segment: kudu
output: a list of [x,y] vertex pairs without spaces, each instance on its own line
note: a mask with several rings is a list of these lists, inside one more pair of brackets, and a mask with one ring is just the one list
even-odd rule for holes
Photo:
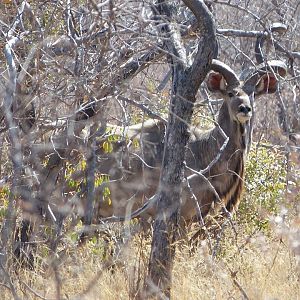
[[[277,75],[286,76],[286,65],[279,61],[272,61],[267,64],[256,68],[240,79],[231,68],[219,61],[213,60],[211,67],[212,71],[208,75],[206,81],[209,91],[221,93],[223,98],[223,102],[219,112],[215,127],[205,132],[191,126],[191,135],[186,154],[186,170],[185,175],[187,179],[183,186],[181,213],[182,218],[187,222],[194,220],[199,214],[199,206],[203,218],[213,209],[222,205],[232,212],[238,208],[243,187],[245,167],[245,161],[251,140],[251,118],[253,114],[252,97],[275,92],[278,84]],[[111,193],[110,197],[112,202],[105,200],[100,192],[96,197],[98,217],[123,216],[132,209],[139,207],[156,193],[159,181],[160,171],[164,148],[165,122],[156,120],[148,120],[143,123],[123,128],[116,126],[111,126],[111,134],[123,135],[125,143],[120,142],[114,145],[115,150],[101,159],[99,168],[100,172],[109,174],[110,178],[108,185]],[[153,216],[156,205],[149,205],[147,209],[143,210],[142,217]]]

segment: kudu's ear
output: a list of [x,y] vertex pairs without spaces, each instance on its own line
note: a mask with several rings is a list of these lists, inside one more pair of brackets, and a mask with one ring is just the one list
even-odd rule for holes
[[244,85],[244,89],[247,94],[250,94],[254,92],[256,96],[268,93],[272,93],[276,92],[278,86],[278,82],[281,77],[285,77],[287,73],[287,69],[285,63],[275,60],[267,63],[268,64],[263,64],[259,65],[253,73],[245,80]]
[[287,74],[287,68],[285,64],[283,62],[274,60],[275,61],[270,61],[268,64],[268,69],[267,73],[263,74],[260,78],[256,85],[255,90],[255,94],[258,95],[268,93],[268,94],[277,92],[276,91],[278,86],[278,81],[280,77],[285,77]]
[[276,77],[273,74],[267,73],[260,78],[255,88],[255,94],[258,95],[275,93],[277,89],[278,85],[278,81]]
[[208,89],[213,92],[220,92],[222,93],[226,91],[226,88],[227,86],[225,78],[219,73],[215,72],[210,72],[208,75],[206,82]]

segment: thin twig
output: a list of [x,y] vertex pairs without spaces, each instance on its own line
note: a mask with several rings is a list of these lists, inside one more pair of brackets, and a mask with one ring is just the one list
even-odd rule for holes
[[20,280],[20,283],[26,287],[24,288],[26,288],[35,296],[41,299],[46,300],[55,300],[58,298],[47,298],[43,296],[37,292],[26,283],[24,281]]
[[235,271],[235,272],[231,270],[231,269],[227,264],[227,267],[229,271],[234,284],[238,289],[241,293],[244,299],[246,300],[250,300],[250,299],[247,294],[245,290],[241,285],[236,278],[237,278],[237,271]]
[[14,299],[16,300],[20,300],[21,299],[18,295],[12,281],[10,276],[3,266],[1,262],[0,265],[1,272],[4,276],[5,279],[8,284],[8,288],[9,288],[12,294]]

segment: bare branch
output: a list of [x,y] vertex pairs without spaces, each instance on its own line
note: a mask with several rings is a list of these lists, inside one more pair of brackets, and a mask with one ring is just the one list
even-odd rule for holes
[[201,32],[201,41],[198,45],[198,50],[196,54],[192,65],[189,71],[189,75],[190,79],[189,82],[193,88],[196,88],[196,92],[203,81],[209,69],[209,65],[212,59],[215,55],[215,51],[217,46],[216,41],[216,30],[212,15],[211,13],[204,4],[203,1],[197,0],[182,0],[189,8],[192,11],[196,18]]

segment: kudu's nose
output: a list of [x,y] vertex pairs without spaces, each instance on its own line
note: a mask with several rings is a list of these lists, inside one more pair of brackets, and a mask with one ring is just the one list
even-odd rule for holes
[[247,114],[251,111],[251,107],[243,104],[242,103],[239,107],[239,112],[241,112],[245,114]]

